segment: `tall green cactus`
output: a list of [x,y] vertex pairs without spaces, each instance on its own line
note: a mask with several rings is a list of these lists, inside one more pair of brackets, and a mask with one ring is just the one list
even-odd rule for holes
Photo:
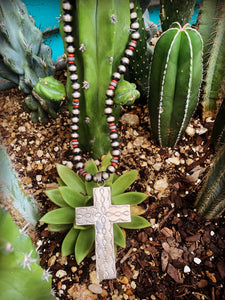
[[204,54],[203,58],[204,64],[204,89],[202,105],[203,107],[203,119],[209,116],[214,117],[217,111],[217,105],[218,95],[221,91],[222,84],[224,86],[225,76],[225,46],[224,48],[225,40],[225,2],[222,0],[213,1],[209,0],[203,0],[201,7],[201,13],[199,23],[199,31],[202,36],[204,44]]
[[162,30],[165,31],[170,27],[172,23],[177,22],[178,22],[183,26],[187,23],[189,23],[193,14],[196,1],[197,0],[188,0],[184,1],[178,0],[170,0],[172,1],[165,0],[161,0],[161,6],[160,15]]
[[150,100],[148,104],[149,108],[152,133],[155,138],[162,147],[174,147],[184,132],[197,105],[199,90],[202,78],[202,40],[200,34],[194,29],[187,24],[182,28],[179,23],[174,23],[173,26],[161,35],[155,46],[151,69],[150,80]]
[[[78,80],[81,86],[80,109],[79,136],[81,146],[85,151],[89,151],[94,158],[98,158],[109,151],[110,147],[110,140],[108,136],[108,125],[104,114],[105,98],[105,92],[111,80],[112,73],[115,72],[118,65],[123,54],[128,41],[130,20],[129,0],[120,1],[118,0],[108,0],[110,1],[96,0],[91,1],[85,0],[74,1],[73,20],[73,34],[75,39],[74,43],[76,49],[75,53],[78,77]],[[67,91],[72,103],[72,90],[69,70],[68,72]],[[65,35],[63,31],[63,21],[60,25],[61,34],[64,40]],[[118,118],[120,109],[115,108],[116,118]]]
[[219,217],[220,214],[224,211],[225,207],[225,143],[220,148],[216,155],[214,162],[207,175],[205,182],[196,199],[195,206],[200,214],[208,219]]
[[46,300],[55,299],[55,297],[51,296],[51,281],[49,272],[42,269],[39,264],[39,257],[31,240],[26,234],[15,225],[9,213],[0,209],[0,280],[1,284],[0,295],[0,299],[12,299],[22,300],[26,299],[39,300],[41,299]]

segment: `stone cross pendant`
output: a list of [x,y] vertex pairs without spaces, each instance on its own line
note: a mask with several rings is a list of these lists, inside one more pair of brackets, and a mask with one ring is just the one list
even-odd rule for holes
[[95,245],[96,267],[97,278],[100,280],[116,278],[115,251],[114,253],[114,242],[113,223],[131,222],[130,205],[111,205],[111,194],[110,187],[98,187],[93,189],[93,199],[94,205],[87,207],[76,207],[76,225],[95,225]]

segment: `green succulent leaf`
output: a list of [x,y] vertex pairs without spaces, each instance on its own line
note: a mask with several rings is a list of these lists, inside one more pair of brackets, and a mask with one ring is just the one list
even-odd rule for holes
[[122,175],[117,179],[116,180],[112,185],[112,196],[118,195],[123,193],[135,180],[137,178],[138,172],[135,170],[131,170]]
[[93,175],[97,173],[98,171],[97,167],[93,159],[92,159],[85,164],[85,168],[87,172]]
[[85,185],[81,178],[73,171],[69,168],[63,165],[59,164],[57,166],[57,170],[59,175],[61,179],[66,185],[70,187],[77,192],[80,193],[86,194]]
[[68,207],[68,204],[63,200],[62,196],[59,191],[59,189],[53,189],[45,191],[45,193],[51,201],[60,207]]
[[74,222],[75,216],[75,210],[72,208],[68,207],[64,207],[62,208],[56,209],[49,212],[44,215],[40,220],[42,222],[49,224],[71,224]]
[[139,192],[128,192],[123,194],[117,195],[112,197],[112,203],[116,205],[125,204],[135,205],[140,203],[144,201],[147,197],[147,195],[143,193]]
[[61,186],[66,186],[66,185],[60,177],[57,177],[57,181],[60,187]]
[[119,226],[123,228],[130,229],[138,229],[145,228],[151,226],[151,224],[144,218],[140,216],[135,215],[131,215],[131,222],[125,223],[118,223]]
[[121,247],[125,248],[126,244],[126,239],[124,235],[122,230],[121,229],[118,225],[119,224],[115,224],[114,222],[113,226],[114,232],[114,244],[115,244]]
[[91,228],[93,226],[89,225],[78,225],[74,224],[73,227],[76,229],[83,230],[87,230]]
[[57,232],[70,229],[71,228],[71,224],[49,224],[48,227],[49,230],[53,232]]
[[62,196],[64,200],[69,206],[74,208],[77,207],[84,206],[88,199],[88,198],[80,193],[79,193],[75,191],[71,188],[67,186],[63,186],[65,187],[59,187],[59,191]]
[[86,257],[92,248],[94,243],[95,237],[95,233],[93,225],[90,229],[80,231],[80,232],[77,239],[75,247],[75,257],[78,264]]
[[107,155],[106,154],[102,160],[101,165],[99,169],[99,171],[106,171],[107,168],[110,164],[111,158],[112,160],[112,156],[109,152]]
[[72,227],[65,237],[62,244],[61,251],[62,256],[67,256],[73,253],[75,253],[74,252],[76,241],[80,231],[79,230]]

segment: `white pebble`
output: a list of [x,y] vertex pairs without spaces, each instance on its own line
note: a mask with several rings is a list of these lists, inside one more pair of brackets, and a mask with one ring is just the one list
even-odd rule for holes
[[201,259],[197,257],[196,258],[195,256],[194,261],[196,264],[200,264],[201,263]]
[[210,231],[210,235],[213,236],[215,235],[215,232],[214,231]]
[[42,179],[42,175],[36,175],[36,179],[39,183]]
[[184,273],[190,273],[191,270],[189,266],[185,265],[184,269]]
[[66,276],[67,274],[67,272],[63,270],[59,270],[57,271],[55,276],[58,278],[61,278]]

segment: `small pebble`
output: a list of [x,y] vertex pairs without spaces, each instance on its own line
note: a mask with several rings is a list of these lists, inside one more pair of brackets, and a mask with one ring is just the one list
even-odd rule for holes
[[95,283],[93,283],[89,285],[88,288],[91,292],[97,294],[101,294],[103,290],[102,290],[101,286]]
[[186,265],[185,265],[184,269],[184,273],[190,273],[191,271],[190,267]]
[[57,271],[55,276],[58,278],[61,278],[66,276],[67,274],[67,272],[61,269]]
[[195,256],[194,261],[196,264],[200,264],[201,263],[201,259],[197,257],[196,258]]

